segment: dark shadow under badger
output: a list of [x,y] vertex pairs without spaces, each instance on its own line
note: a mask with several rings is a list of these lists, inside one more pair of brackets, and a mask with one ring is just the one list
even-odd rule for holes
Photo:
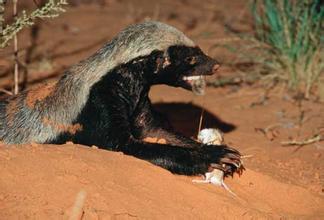
[[[89,58],[68,69],[58,82],[41,86],[0,102],[0,140],[9,144],[15,144],[35,142],[40,143],[64,143],[68,141],[88,145],[96,145],[102,148],[117,151],[143,159],[165,168],[175,173],[191,175],[206,172],[211,168],[223,169],[227,175],[240,170],[241,161],[239,152],[226,146],[207,146],[174,132],[163,117],[152,108],[148,95],[151,86],[157,84],[165,84],[190,90],[200,76],[213,74],[219,66],[217,62],[204,54],[196,45],[181,32],[174,28],[165,24],[157,22],[146,22],[130,26],[121,32],[110,42]],[[143,142],[147,137],[154,137],[164,139],[163,144]]]

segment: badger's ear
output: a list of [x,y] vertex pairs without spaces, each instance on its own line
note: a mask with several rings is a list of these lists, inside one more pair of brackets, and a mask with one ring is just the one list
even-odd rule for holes
[[154,73],[158,73],[160,70],[164,69],[171,64],[169,56],[168,56],[165,54],[162,56],[157,57],[156,62],[156,71],[155,69]]
[[168,51],[165,51],[163,54],[163,59],[162,68],[164,68],[170,65],[171,63],[171,61]]
[[163,61],[162,68],[164,68],[170,65],[171,63],[170,59],[167,55],[166,57],[164,57]]

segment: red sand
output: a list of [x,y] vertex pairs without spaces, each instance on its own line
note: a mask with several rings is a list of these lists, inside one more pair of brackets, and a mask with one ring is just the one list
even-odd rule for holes
[[[301,140],[310,136],[324,127],[324,104],[303,101],[301,109],[279,89],[270,92],[270,99],[264,104],[251,107],[251,103],[258,101],[264,91],[257,86],[249,87],[233,87],[217,89],[208,88],[206,97],[196,97],[187,91],[163,86],[153,87],[151,95],[153,102],[158,103],[159,109],[168,114],[175,127],[187,135],[194,137],[197,131],[201,107],[205,108],[205,123],[216,127],[222,125],[228,128],[225,138],[226,143],[253,157],[244,160],[247,170],[241,177],[227,178],[226,182],[239,198],[235,198],[223,189],[212,185],[198,185],[191,182],[195,177],[178,176],[144,161],[117,153],[70,144],[59,146],[44,145],[8,146],[0,145],[0,219],[65,219],[70,216],[73,205],[79,192],[86,192],[85,204],[82,209],[83,219],[231,219],[324,219],[324,143],[322,142],[300,147],[282,147],[280,142],[294,138]],[[225,31],[224,23],[229,23],[241,29],[248,28],[241,21],[247,17],[246,1],[242,0],[231,1],[207,0],[203,2],[199,0],[182,1],[160,0],[154,1],[108,0],[105,7],[94,4],[78,6],[70,9],[60,17],[42,22],[35,49],[31,57],[29,85],[36,84],[45,80],[56,78],[63,73],[63,69],[89,56],[127,24],[143,20],[148,17],[174,25],[182,30],[207,52],[221,61],[230,56],[224,49],[209,50],[215,43],[233,37]],[[0,56],[0,75],[0,88],[11,88],[12,77],[9,46]],[[23,60],[30,43],[30,38],[27,29],[19,35],[20,56]],[[273,127],[273,132],[265,135],[257,130]],[[220,74],[230,74],[227,70],[220,68]],[[305,113],[301,124],[299,123],[301,111]]]
[[311,218],[324,216],[324,200],[310,193],[305,189],[296,185],[283,183],[262,173],[248,169],[241,178],[228,179],[227,183],[240,198],[235,198],[223,189],[210,185],[199,185],[191,183],[192,177],[177,176],[143,161],[118,153],[68,144],[63,146],[36,145],[1,147],[0,156],[0,211],[2,219],[20,218],[45,219],[60,219],[69,216],[77,195],[83,189],[86,193],[86,199],[83,208],[83,219],[129,218],[166,219],[174,218],[181,219],[193,219],[197,217],[201,219],[234,218],[238,219],[291,217],[295,218],[306,217]]

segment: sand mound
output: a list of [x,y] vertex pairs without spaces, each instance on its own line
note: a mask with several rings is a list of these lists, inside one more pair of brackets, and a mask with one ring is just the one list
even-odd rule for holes
[[79,192],[85,192],[86,196],[83,208],[83,219],[128,218],[163,218],[192,219],[198,217],[202,219],[229,218],[236,218],[269,217],[279,218],[283,216],[293,218],[324,216],[324,202],[321,198],[311,194],[303,188],[279,182],[266,175],[248,169],[241,178],[227,179],[226,182],[240,198],[235,198],[223,189],[210,185],[198,185],[191,182],[194,177],[178,176],[144,161],[118,153],[71,144],[61,146],[48,145],[2,146],[0,150],[0,215],[2,219],[31,218],[36,219],[60,219],[69,217],[74,203]]

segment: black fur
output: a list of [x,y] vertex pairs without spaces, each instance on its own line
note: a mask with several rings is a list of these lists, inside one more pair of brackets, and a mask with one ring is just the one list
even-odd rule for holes
[[[60,135],[53,143],[64,143],[70,140],[76,143],[88,145],[96,145],[102,148],[117,151],[143,159],[165,168],[175,173],[191,175],[206,172],[209,167],[220,168],[230,175],[237,170],[237,165],[241,166],[240,155],[236,150],[223,146],[206,146],[173,131],[165,121],[152,107],[148,94],[151,86],[155,84],[166,84],[172,86],[180,86],[190,90],[190,85],[182,80],[183,76],[204,75],[212,74],[217,62],[203,54],[199,48],[193,48],[182,46],[169,47],[167,55],[161,51],[153,51],[150,55],[137,58],[125,64],[120,65],[107,74],[97,83],[92,87],[87,103],[75,122],[82,125],[82,130],[73,135],[66,133]],[[167,144],[148,143],[141,141],[147,137],[156,137],[165,139]]]

